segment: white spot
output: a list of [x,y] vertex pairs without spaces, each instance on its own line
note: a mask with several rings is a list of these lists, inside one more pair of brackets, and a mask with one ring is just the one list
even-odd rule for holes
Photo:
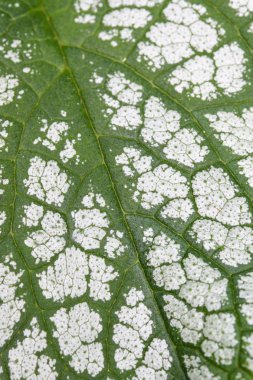
[[16,294],[18,290],[22,288],[21,276],[23,275],[23,271],[15,272],[12,264],[6,260],[6,264],[0,263],[0,319],[1,323],[0,328],[0,347],[2,347],[11,337],[16,324],[20,321],[21,315],[24,310],[25,303],[22,297]]
[[244,364],[252,373],[253,369],[253,335],[252,333],[247,336],[244,336],[242,340],[243,340],[243,342],[242,347],[246,354],[246,356],[244,355],[245,360]]
[[133,378],[133,380],[157,379],[162,380],[166,380],[168,377],[168,372],[171,366],[172,360],[168,346],[167,342],[164,339],[154,338],[151,342],[146,352],[143,360],[141,365],[135,370],[136,378]]
[[191,253],[188,258],[182,260],[182,254],[180,245],[176,243],[162,232],[155,236],[152,229],[149,228],[143,231],[143,242],[147,243],[148,247],[146,255],[148,266],[152,268],[152,272],[154,280],[157,286],[167,290],[179,290],[179,296],[183,299],[187,301],[187,303],[193,307],[205,306],[208,311],[218,310],[227,298],[226,292],[227,280],[222,279],[219,271],[211,267],[201,259],[197,258]]
[[241,300],[240,311],[241,313],[244,317],[249,325],[253,325],[253,273],[249,271],[249,273],[240,276],[238,282],[239,296]]
[[[75,158],[77,163],[80,159],[80,157],[77,153],[75,147],[74,147],[76,143],[76,139],[72,139],[70,140],[66,138],[68,135],[69,129],[69,125],[65,122],[53,122],[50,125],[46,119],[41,119],[42,125],[40,132],[42,133],[42,137],[37,137],[33,142],[35,145],[39,143],[51,151],[57,150],[57,146],[65,140],[64,148],[60,151],[59,156],[63,163],[67,163],[70,159]],[[61,111],[61,113],[65,115],[65,111]]]
[[108,76],[109,79],[107,83],[107,88],[110,93],[117,98],[119,102],[122,102],[130,105],[134,105],[138,104],[141,100],[143,95],[143,88],[142,86],[130,81],[131,80],[126,79],[124,74],[119,72],[117,72],[113,74]]
[[113,341],[117,347],[114,356],[116,365],[122,372],[133,369],[137,366],[138,360],[143,357],[143,352],[145,347],[145,343],[151,335],[153,330],[152,312],[145,305],[142,301],[144,300],[144,295],[142,291],[139,291],[135,288],[131,288],[129,292],[125,296],[127,306],[123,306],[116,313],[119,322],[113,326]]
[[247,179],[248,184],[253,188],[253,157],[251,156],[241,160],[237,163],[240,169],[240,174],[244,175]]
[[152,97],[145,103],[145,111],[144,128],[141,129],[141,135],[144,141],[145,142],[154,147],[161,146],[167,159],[171,159],[187,166],[192,167],[197,163],[202,162],[209,151],[207,147],[202,144],[204,140],[194,129],[184,128],[180,129],[180,115],[177,111],[167,110],[164,104],[157,97]]
[[119,231],[110,230],[110,222],[106,211],[101,211],[101,207],[103,210],[106,206],[104,198],[99,194],[95,194],[90,192],[90,193],[83,197],[82,203],[84,207],[71,213],[74,223],[73,239],[85,249],[99,249],[102,241],[105,240],[105,251],[109,257],[113,258],[119,256],[125,252],[125,248],[122,244],[120,240],[124,235]]
[[253,230],[249,227],[236,226],[229,229],[220,223],[213,221],[204,219],[194,222],[190,234],[196,239],[197,243],[202,244],[205,250],[214,250],[219,248],[220,250],[217,254],[219,258],[224,264],[235,267],[247,264],[251,262],[253,251]]
[[101,372],[104,367],[104,361],[103,348],[101,343],[97,341],[98,337],[102,330],[102,320],[99,314],[91,309],[90,308],[87,303],[84,302],[71,307],[69,311],[64,308],[59,309],[50,319],[55,324],[55,328],[53,335],[58,341],[61,354],[68,357],[69,364],[78,374],[86,371],[90,376],[95,377]]
[[193,192],[198,210],[199,214],[203,217],[208,217],[232,226],[243,225],[251,222],[251,215],[249,211],[248,203],[244,197],[235,196],[238,190],[231,180],[227,173],[223,169],[212,167],[210,169],[199,172],[193,177],[192,184]]
[[139,63],[143,58],[154,71],[161,68],[166,64],[175,64],[180,62],[184,59],[192,56],[197,52],[201,53],[206,52],[210,53],[217,44],[219,40],[219,36],[224,34],[224,30],[220,28],[217,22],[210,18],[205,7],[198,4],[194,4],[181,0],[174,0],[164,9],[163,13],[166,19],[165,23],[158,22],[152,26],[145,36],[148,41],[138,43],[139,56],[138,59]]
[[149,156],[142,156],[140,151],[132,147],[125,147],[122,154],[115,157],[116,164],[122,166],[124,174],[129,177],[133,177],[136,176],[136,183],[133,182],[135,189],[133,196],[134,202],[140,202],[143,208],[150,209],[163,203],[166,199],[181,198],[185,198],[188,193],[188,189],[187,180],[180,172],[165,164],[159,165],[152,170],[152,158]]
[[233,112],[228,112],[220,111],[215,114],[206,114],[205,116],[210,122],[210,126],[218,133],[214,136],[221,141],[223,145],[231,149],[233,153],[243,156],[253,152],[253,108],[246,109],[245,107],[242,112],[240,116]]
[[96,13],[98,10],[102,5],[102,4],[101,0],[76,0],[74,4],[75,10],[77,14],[78,15],[74,18],[75,23],[82,24],[91,24],[95,23],[96,19]]
[[13,123],[7,120],[0,119],[0,152],[7,152],[9,151],[8,142],[7,138],[8,138],[10,128],[13,127]]
[[220,376],[215,376],[210,370],[207,366],[202,364],[200,358],[196,356],[190,355],[192,356],[186,355],[184,355],[184,363],[186,367],[189,380],[198,380],[202,379],[209,380],[221,380]]
[[23,70],[24,73],[27,74],[31,72],[31,68],[29,67],[24,67]]
[[90,292],[90,297],[97,301],[97,300],[108,301],[110,300],[112,295],[110,289],[110,287],[108,283],[112,281],[118,277],[118,273],[114,270],[112,266],[106,266],[104,259],[94,256],[90,256],[89,262],[90,270],[90,280],[89,284]]
[[229,6],[235,10],[238,16],[243,17],[250,16],[253,11],[253,1],[251,0],[230,0],[229,2]]
[[187,199],[176,199],[171,201],[165,206],[163,208],[161,211],[161,215],[165,218],[179,219],[183,221],[185,223],[194,212],[194,208],[191,200]]
[[46,332],[40,329],[36,318],[32,318],[30,329],[24,330],[24,337],[23,341],[18,341],[17,345],[9,351],[8,360],[8,364],[10,372],[10,376],[12,380],[48,379],[52,380],[56,380],[58,377],[55,367],[56,360],[42,353],[47,347]]
[[98,300],[107,301],[111,299],[110,287],[109,283],[115,279],[118,275],[114,270],[112,266],[107,266],[104,259],[89,255],[77,248],[73,247],[69,248],[66,248],[65,252],[61,253],[55,262],[53,266],[50,266],[44,271],[36,276],[39,278],[39,284],[42,290],[43,295],[48,299],[52,298],[55,301],[64,301],[68,297],[72,298],[79,297],[85,294],[88,287],[90,290],[90,297],[96,301]]
[[134,130],[142,124],[141,111],[137,106],[142,99],[143,93],[143,87],[134,82],[132,82],[126,78],[124,74],[116,71],[113,75],[108,75],[106,85],[107,93],[100,91],[100,97],[104,102],[106,107],[104,111],[104,116],[110,119],[109,125],[112,129],[123,128],[127,130]]
[[36,156],[30,159],[30,166],[28,170],[28,179],[25,179],[23,182],[27,190],[28,195],[31,195],[50,204],[53,204],[57,206],[61,206],[64,201],[64,197],[70,188],[71,182],[68,177],[65,171],[61,171],[56,161],[50,160],[51,161],[46,161],[39,157]]
[[246,69],[246,60],[244,52],[236,42],[229,45],[225,45],[217,50],[213,55],[213,59],[206,55],[201,56],[197,56],[189,60],[181,66],[177,67],[169,76],[169,83],[174,86],[176,91],[180,93],[186,92],[189,97],[195,97],[204,100],[212,100],[223,94],[228,96],[232,96],[242,90],[246,83],[244,76]]
[[13,75],[7,75],[5,76],[0,76],[0,106],[4,106],[9,104],[12,102],[13,102],[15,94],[15,89],[19,84],[19,82],[17,78]]
[[112,8],[116,8],[122,6],[133,6],[138,8],[141,7],[154,7],[154,6],[159,4],[162,3],[162,0],[108,0],[109,6]]
[[207,316],[205,322],[203,332],[204,340],[201,344],[201,348],[207,358],[213,357],[217,364],[221,364],[228,365],[232,363],[233,358],[235,354],[235,347],[238,342],[236,338],[236,332],[235,327],[236,323],[234,315],[227,313],[222,313],[215,315],[215,314]]
[[[0,227],[2,226],[3,226],[7,219],[7,216],[5,211],[0,211]],[[0,233],[2,232],[1,227],[0,229]]]
[[19,63],[21,62],[21,58],[20,56],[22,44],[21,40],[17,40],[9,41],[4,38],[1,41],[0,51],[4,53],[3,54],[4,58],[9,60],[13,62],[14,63]]
[[122,9],[116,10],[115,10],[105,15],[103,19],[103,23],[105,26],[113,28],[118,27],[131,28],[136,29],[145,27],[147,23],[151,20],[151,17],[150,12],[144,9],[120,8]]
[[177,243],[172,239],[162,232],[155,236],[152,228],[148,228],[143,231],[143,242],[149,246],[146,256],[148,265],[155,268],[160,266],[164,264],[170,264],[174,262],[178,262],[181,258],[181,249],[180,244]]
[[190,343],[195,345],[199,342],[201,338],[204,339],[201,344],[201,348],[205,356],[214,360],[217,364],[230,365],[235,354],[235,347],[237,344],[235,328],[235,318],[232,314],[226,313],[218,313],[205,316],[203,312],[197,311],[195,308],[191,309],[182,301],[177,299],[171,295],[167,295],[163,297],[166,304],[165,305],[164,309],[170,322],[170,325],[180,332],[181,337],[184,342]]
[[[144,28],[152,18],[152,14],[147,8],[151,8],[163,1],[161,0],[110,0],[109,5],[113,10],[105,14],[102,20],[102,24],[104,25],[104,29],[99,32],[98,36],[101,40],[106,41],[111,41],[111,46],[114,47],[118,46],[118,40],[122,40],[124,43],[129,42],[135,41],[135,36],[133,32],[137,29]],[[127,6],[134,6],[132,8]]]
[[38,206],[33,203],[29,206],[24,206],[25,215],[23,219],[24,224],[29,227],[37,226],[37,230],[30,232],[28,232],[27,236],[24,242],[26,246],[32,248],[31,255],[35,258],[35,262],[37,263],[50,261],[50,259],[61,252],[64,248],[66,243],[65,236],[67,232],[67,226],[60,214],[50,211],[46,211],[44,215],[42,206]]
[[3,195],[5,193],[6,187],[9,183],[9,179],[8,178],[4,178],[4,166],[0,165],[0,195]]

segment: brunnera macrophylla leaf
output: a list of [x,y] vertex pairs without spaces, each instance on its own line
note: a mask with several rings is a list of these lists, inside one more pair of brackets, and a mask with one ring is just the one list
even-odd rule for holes
[[253,375],[253,112],[252,90],[253,2],[248,0],[0,0],[0,380],[74,380],[78,379],[125,380],[251,380]]

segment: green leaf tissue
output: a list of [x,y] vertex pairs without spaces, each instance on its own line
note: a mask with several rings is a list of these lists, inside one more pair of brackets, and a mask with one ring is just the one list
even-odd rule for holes
[[253,380],[253,0],[0,0],[0,380]]

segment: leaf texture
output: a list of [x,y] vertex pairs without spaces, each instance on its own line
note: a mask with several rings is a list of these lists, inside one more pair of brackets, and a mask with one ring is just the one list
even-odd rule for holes
[[0,326],[0,380],[53,380],[97,379],[112,380],[251,380],[253,375],[253,207],[253,109],[252,92],[253,4],[250,0],[0,0]]

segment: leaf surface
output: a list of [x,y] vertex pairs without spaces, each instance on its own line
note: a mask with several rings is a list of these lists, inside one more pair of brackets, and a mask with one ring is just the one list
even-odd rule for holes
[[253,6],[250,0],[189,1],[183,0],[0,0],[0,348],[0,379],[54,380],[58,379],[151,380],[250,380],[253,373],[253,261],[252,197],[253,193],[253,116],[252,89]]

